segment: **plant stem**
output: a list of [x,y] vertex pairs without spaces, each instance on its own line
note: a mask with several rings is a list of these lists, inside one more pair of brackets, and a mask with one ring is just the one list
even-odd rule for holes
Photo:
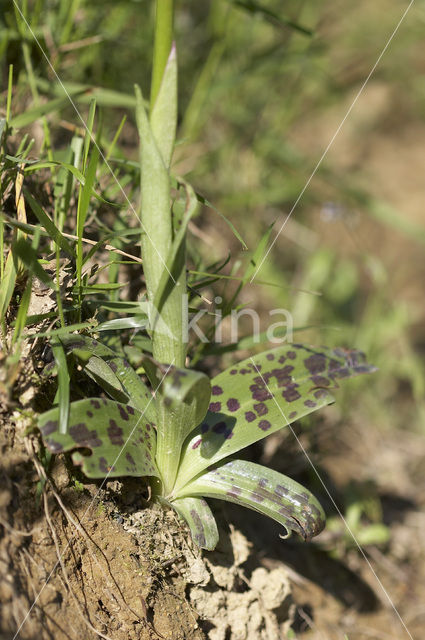
[[152,109],[159,91],[164,71],[171,49],[173,37],[174,0],[156,0],[155,40],[154,44],[153,63],[151,84],[150,109]]
[[[177,230],[171,211],[170,182],[169,170],[177,120],[177,63],[175,50],[172,46],[173,30],[173,0],[156,0],[156,22],[152,77],[151,110],[149,121],[145,112],[140,90],[136,89],[138,122],[141,141],[141,171],[142,221],[146,231],[142,236],[142,251],[148,299],[153,306],[152,330],[153,355],[156,360],[179,367],[184,367],[186,351],[185,336],[184,297],[186,290],[185,259],[184,240],[172,264],[166,265]],[[164,270],[168,270],[169,278],[164,289],[160,284]]]

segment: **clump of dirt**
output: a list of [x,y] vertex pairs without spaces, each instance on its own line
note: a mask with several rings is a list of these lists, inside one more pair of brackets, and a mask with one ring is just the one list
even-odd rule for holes
[[[164,515],[169,525],[162,529],[162,546],[160,550],[160,556],[163,566],[171,566],[187,582],[186,593],[188,601],[199,616],[198,624],[209,640],[255,640],[279,638],[285,637],[293,615],[290,584],[287,573],[283,567],[269,571],[257,565],[249,576],[248,566],[256,561],[252,546],[241,532],[231,525],[227,526],[222,521],[220,528],[220,541],[215,551],[202,553],[191,542],[187,535],[184,536],[179,547],[181,555],[176,557],[169,556],[176,553],[176,544],[170,544],[176,521],[176,515],[170,511]],[[137,539],[144,527],[145,511],[138,511],[130,516],[129,521],[124,522],[124,528],[134,533]],[[181,535],[181,526],[178,522],[178,530]]]

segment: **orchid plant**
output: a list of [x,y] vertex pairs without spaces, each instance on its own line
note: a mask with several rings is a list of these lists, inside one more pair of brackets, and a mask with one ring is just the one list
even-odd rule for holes
[[74,355],[90,377],[100,384],[113,399],[89,398],[71,403],[67,430],[62,432],[58,407],[39,416],[39,425],[45,444],[51,452],[56,453],[78,449],[90,450],[91,456],[77,450],[73,454],[73,462],[81,465],[87,477],[96,478],[128,476],[149,477],[154,498],[174,508],[189,524],[194,541],[202,548],[213,549],[218,541],[217,527],[211,511],[204,498],[213,497],[244,505],[276,520],[289,531],[295,531],[307,540],[322,530],[325,518],[321,505],[309,491],[288,477],[258,464],[231,458],[233,454],[300,418],[334,401],[328,389],[341,379],[372,370],[359,352],[325,348],[317,349],[298,344],[287,344],[245,359],[210,380],[204,373],[159,363],[149,356],[144,357],[144,365],[154,390],[154,394],[124,358],[92,338],[74,334],[62,338],[66,349]]
[[[205,498],[218,498],[247,506],[281,523],[289,533],[294,530],[306,540],[322,531],[325,518],[321,505],[307,489],[286,476],[254,463],[232,458],[237,452],[333,401],[329,389],[336,386],[340,379],[372,371],[360,352],[326,348],[315,348],[299,344],[285,344],[239,362],[210,380],[205,374],[186,367],[188,311],[185,307],[186,279],[185,243],[187,226],[198,205],[195,191],[183,180],[173,176],[170,169],[177,125],[177,59],[173,36],[173,0],[157,0],[156,29],[151,94],[149,112],[140,90],[136,86],[137,120],[141,143],[140,152],[142,213],[142,254],[147,296],[140,309],[151,339],[152,353],[143,355],[142,364],[148,383],[144,381],[121,355],[89,336],[70,334],[60,338],[65,349],[111,398],[88,398],[72,402],[65,413],[58,406],[40,415],[38,424],[46,447],[55,454],[72,451],[72,459],[90,479],[132,476],[148,478],[153,499],[170,506],[187,521],[195,543],[204,549],[213,549],[218,541],[217,524]],[[171,206],[171,186],[177,182],[186,192],[186,207]]]

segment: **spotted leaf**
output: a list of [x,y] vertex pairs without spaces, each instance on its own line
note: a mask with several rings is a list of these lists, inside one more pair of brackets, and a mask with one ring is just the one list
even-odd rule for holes
[[157,457],[158,465],[161,470],[166,493],[172,488],[179,463],[181,447],[187,435],[202,421],[206,414],[210,398],[210,382],[207,376],[203,373],[187,369],[182,369],[168,365],[160,364],[150,357],[144,356],[143,363],[153,387],[156,391],[157,419],[157,432],[158,436],[157,449]]
[[156,439],[154,425],[147,420],[144,415],[129,404],[122,404],[114,401],[96,398],[90,398],[71,403],[68,429],[66,434],[59,433],[59,410],[55,408],[39,416],[38,424],[45,445],[53,453],[60,453],[77,449],[90,450],[92,455],[85,455],[81,450],[73,453],[74,464],[79,464],[86,475],[91,478],[127,476],[160,476],[155,463]]
[[177,491],[202,470],[213,464],[291,423],[295,420],[334,401],[328,389],[337,387],[340,379],[373,371],[374,367],[365,363],[362,353],[355,351],[346,352],[340,349],[316,348],[295,344],[288,344],[249,358],[226,370],[212,380],[209,410],[204,420],[188,437],[183,447],[183,453],[176,484]]
[[315,497],[301,485],[284,475],[257,464],[239,460],[234,460],[215,466],[185,486],[179,493],[179,497],[202,496],[221,499],[243,505],[263,514],[275,520],[284,526],[288,532],[293,531],[297,533],[307,541],[321,532],[325,523],[325,517],[322,507]]
[[212,513],[207,503],[203,498],[197,497],[186,497],[174,500],[172,506],[177,512],[188,524],[191,532],[192,539],[199,547],[209,550],[214,550],[219,538],[216,522]]
[[151,392],[128,362],[107,346],[93,339],[82,335],[70,334],[61,337],[61,341],[68,352],[72,352],[87,374],[113,398],[118,401],[130,404],[143,413],[148,420],[156,422],[156,411]]

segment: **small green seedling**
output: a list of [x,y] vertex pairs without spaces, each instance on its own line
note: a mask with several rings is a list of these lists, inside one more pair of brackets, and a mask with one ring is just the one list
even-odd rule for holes
[[307,540],[321,531],[324,525],[324,512],[316,498],[306,489],[286,476],[254,463],[232,459],[235,453],[333,401],[329,391],[341,379],[372,370],[359,352],[286,344],[242,361],[210,380],[205,374],[186,368],[188,323],[186,300],[186,229],[197,208],[197,195],[183,179],[176,179],[186,192],[186,208],[171,206],[171,185],[177,181],[170,168],[175,140],[177,119],[177,63],[176,48],[172,41],[173,0],[157,0],[153,78],[149,114],[140,90],[136,87],[136,115],[141,143],[140,157],[142,213],[142,255],[146,294],[145,307],[152,354],[141,357],[150,385],[146,385],[125,360],[103,344],[85,336],[61,335],[60,340],[91,378],[101,385],[112,399],[89,398],[70,403],[69,412],[54,408],[39,417],[39,427],[46,447],[54,454],[74,450],[73,459],[90,479],[124,476],[149,477],[153,498],[174,508],[188,523],[194,540],[201,548],[213,549],[218,541],[216,521],[204,498],[213,497],[244,505],[274,519]]

